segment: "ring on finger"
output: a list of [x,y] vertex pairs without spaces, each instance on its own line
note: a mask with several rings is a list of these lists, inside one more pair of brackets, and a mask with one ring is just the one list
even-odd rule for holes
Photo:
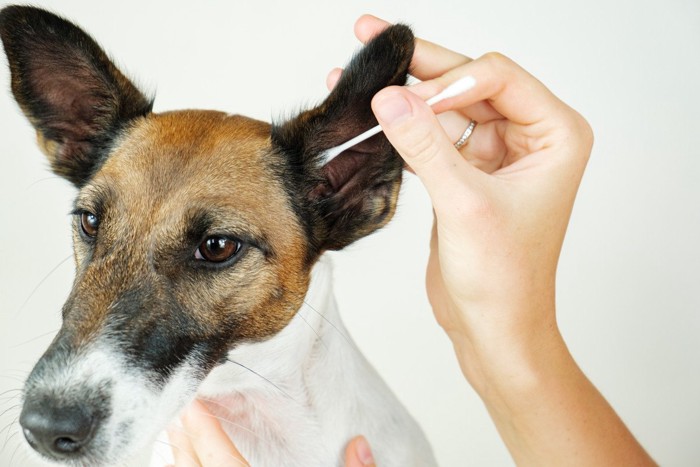
[[457,142],[454,143],[454,148],[459,149],[465,145],[472,134],[477,124],[477,122],[472,119],[462,135]]

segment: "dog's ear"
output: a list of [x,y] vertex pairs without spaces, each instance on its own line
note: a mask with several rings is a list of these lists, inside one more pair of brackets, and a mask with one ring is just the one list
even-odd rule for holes
[[378,124],[371,110],[371,100],[378,91],[389,85],[405,85],[414,47],[414,37],[408,26],[396,25],[388,28],[372,40],[351,60],[334,89],[322,104],[282,124],[273,126],[272,143],[286,158],[290,169],[286,175],[291,189],[297,196],[295,207],[305,222],[312,245],[311,257],[325,250],[340,249],[386,224],[393,215],[400,186],[403,162],[382,132],[346,151],[327,163],[323,161],[322,152],[347,140]]
[[116,135],[132,119],[150,112],[152,104],[115,66],[94,40],[77,26],[55,15],[40,9],[21,6],[9,6],[0,11],[0,34],[9,62],[13,95],[25,114],[37,130],[40,146],[50,160],[53,171],[81,187],[98,168]]

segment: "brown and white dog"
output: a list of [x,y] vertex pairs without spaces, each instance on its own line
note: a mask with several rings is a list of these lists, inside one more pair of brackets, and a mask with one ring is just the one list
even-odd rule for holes
[[321,153],[376,124],[370,108],[371,97],[384,86],[405,84],[415,38],[406,26],[393,26],[377,37],[352,60],[334,90],[321,105],[277,125],[214,111],[179,111],[155,114],[150,100],[121,73],[91,37],[70,22],[37,8],[12,6],[0,11],[0,34],[10,63],[13,95],[37,131],[39,143],[55,171],[80,189],[74,204],[75,282],[63,311],[63,326],[26,381],[20,422],[28,443],[45,458],[71,465],[129,464],[196,394],[206,399],[251,465],[338,466],[347,441],[360,432],[369,438],[380,466],[433,465],[435,459],[421,430],[346,335],[332,297],[329,266],[322,256],[326,250],[338,250],[385,225],[393,215],[401,180],[402,162],[384,136],[378,135],[323,165]]

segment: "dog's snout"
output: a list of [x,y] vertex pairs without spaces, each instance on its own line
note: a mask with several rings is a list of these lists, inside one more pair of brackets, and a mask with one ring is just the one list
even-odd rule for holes
[[45,402],[25,404],[20,417],[20,423],[27,441],[37,450],[48,457],[56,459],[65,459],[77,455],[80,451],[91,439],[93,431],[94,418],[82,407],[78,405],[57,407]]

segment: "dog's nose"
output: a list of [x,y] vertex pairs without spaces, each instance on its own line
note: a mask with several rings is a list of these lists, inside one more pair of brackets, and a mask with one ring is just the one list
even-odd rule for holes
[[57,407],[47,403],[34,403],[27,401],[24,406],[20,417],[20,421],[25,437],[31,446],[42,454],[55,459],[65,459],[75,456],[83,446],[87,444],[93,434],[93,419],[87,411],[78,405]]

